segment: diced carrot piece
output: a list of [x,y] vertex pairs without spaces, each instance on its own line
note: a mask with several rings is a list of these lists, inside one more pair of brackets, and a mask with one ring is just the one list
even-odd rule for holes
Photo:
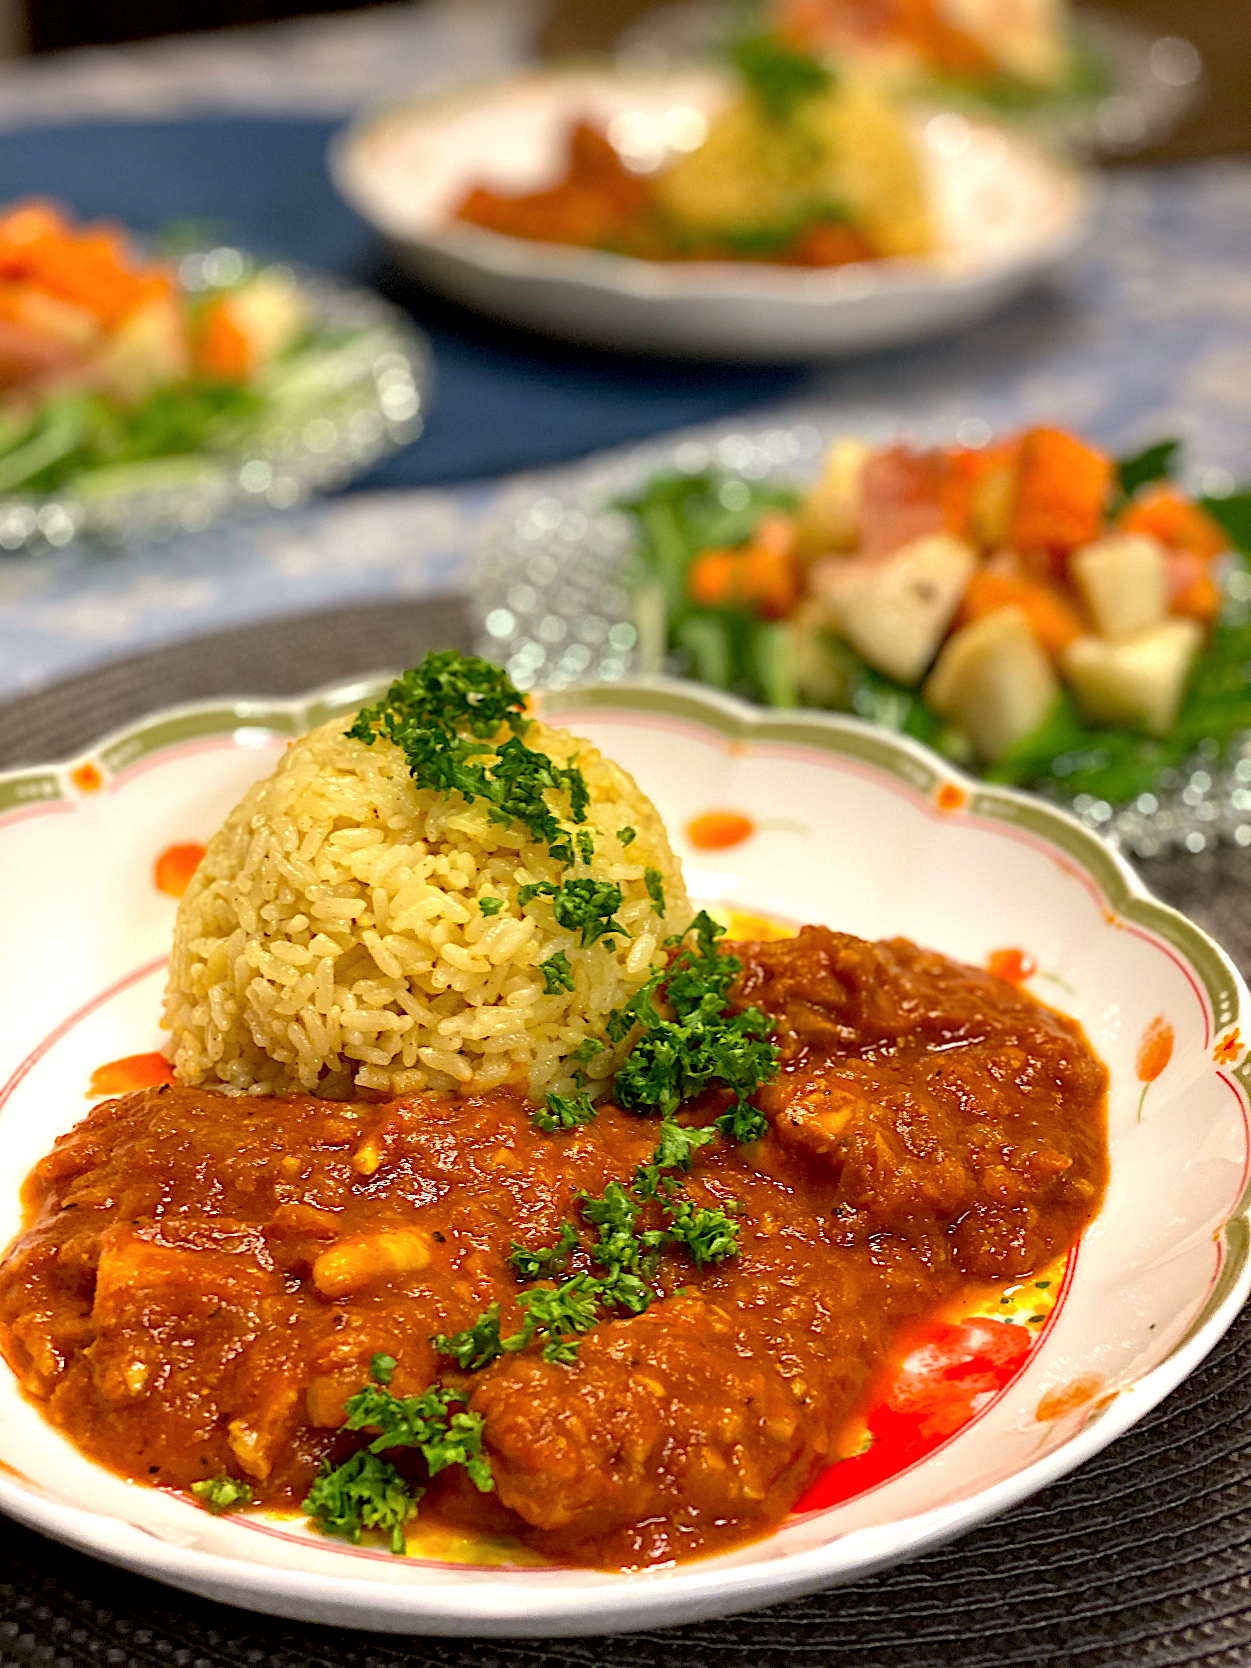
[[1103,530],[1114,465],[1107,456],[1059,429],[1038,428],[1023,436],[1016,497],[1009,525],[1009,542],[1022,552],[1041,551],[1062,562],[1071,551],[1095,540]]
[[1195,619],[1205,625],[1215,618],[1220,609],[1221,597],[1219,589],[1211,575],[1209,560],[1190,549],[1165,549],[1169,613]]
[[225,298],[208,303],[198,318],[194,355],[197,368],[206,376],[233,383],[246,382],[251,366],[251,348],[247,338],[234,321]]
[[948,470],[941,488],[941,497],[947,530],[955,536],[968,539],[971,527],[971,502],[974,483],[978,477],[981,454],[979,449],[954,447],[947,452]]
[[790,549],[779,553],[757,544],[743,553],[742,565],[738,576],[741,600],[763,619],[780,619],[788,617],[798,604],[802,588],[798,565]]
[[162,267],[133,265],[123,231],[106,226],[77,230],[66,225],[50,205],[27,204],[0,220],[0,279],[24,279],[49,296],[87,310],[109,328],[117,325],[147,299],[172,290],[172,278]]
[[786,618],[798,604],[802,583],[795,551],[795,523],[793,518],[777,511],[762,516],[748,545],[738,550],[708,550],[693,561],[687,580],[688,596],[705,607],[747,607],[765,619]]
[[1086,629],[1075,607],[1055,588],[1036,581],[1014,578],[982,570],[975,574],[968,585],[957,615],[957,624],[967,624],[1005,607],[1018,606],[1024,611],[1041,646],[1052,659],[1057,661],[1070,643],[1083,634]]
[[1117,525],[1125,531],[1149,535],[1168,548],[1189,551],[1204,559],[1210,559],[1228,549],[1228,536],[1213,517],[1171,485],[1152,485],[1126,504],[1117,518]]
[[1006,534],[1010,495],[1015,487],[1016,469],[1021,443],[1018,436],[1008,440],[978,448],[952,448],[947,452],[948,468],[942,487],[942,499],[947,531],[977,546],[991,547],[1001,542]]
[[1204,574],[1173,599],[1169,609],[1172,614],[1191,618],[1205,625],[1210,623],[1219,612],[1221,601],[1220,593],[1211,576]]
[[687,587],[690,598],[695,602],[708,607],[726,606],[730,596],[736,557],[736,553],[728,550],[710,550],[703,553],[694,560],[688,574]]
[[0,278],[24,278],[29,276],[33,258],[40,244],[65,235],[67,227],[55,205],[37,200],[29,200],[15,205],[0,218]]

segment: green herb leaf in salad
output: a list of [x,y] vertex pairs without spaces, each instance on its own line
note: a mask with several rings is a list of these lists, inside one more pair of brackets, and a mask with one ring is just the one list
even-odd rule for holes
[[1181,445],[1178,439],[1167,439],[1146,448],[1136,455],[1120,460],[1117,467],[1118,480],[1121,493],[1127,500],[1143,485],[1170,478],[1172,466]]

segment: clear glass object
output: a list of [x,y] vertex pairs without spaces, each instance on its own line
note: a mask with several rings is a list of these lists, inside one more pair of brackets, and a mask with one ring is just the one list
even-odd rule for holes
[[[708,441],[679,437],[603,458],[567,474],[559,487],[539,494],[516,492],[484,530],[473,571],[476,652],[504,664],[520,688],[561,687],[578,681],[612,681],[666,669],[640,656],[638,626],[631,614],[630,593],[635,579],[633,522],[611,505],[662,468],[695,474],[709,468],[756,480],[802,480],[811,475],[832,436],[811,423],[792,427],[726,431]],[[1163,777],[1155,792],[1118,805],[1084,794],[1059,800],[1082,822],[1134,856],[1151,857],[1173,849],[1201,853],[1223,840],[1251,847],[1251,733],[1236,737],[1219,759],[1212,744]],[[890,435],[866,435],[885,442]]]

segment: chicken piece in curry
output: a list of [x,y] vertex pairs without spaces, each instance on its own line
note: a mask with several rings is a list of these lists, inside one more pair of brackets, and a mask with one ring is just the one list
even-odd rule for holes
[[[713,1553],[770,1532],[835,1455],[835,1439],[897,1341],[973,1282],[1017,1280],[1065,1252],[1098,1209],[1106,1179],[1105,1072],[1077,1025],[1006,981],[897,939],[877,944],[814,926],[787,941],[725,945],[739,960],[729,1011],[766,1015],[776,1069],[737,1109],[725,1077],[660,1120],[612,1105],[541,1129],[520,1092],[349,1103],[156,1087],[101,1103],[38,1164],[26,1184],[27,1226],[0,1266],[0,1342],[26,1393],[90,1458],[133,1480],[299,1512],[350,1538],[386,1527],[399,1551],[409,1519],[502,1536],[551,1561],[620,1569]],[[362,1509],[374,1485],[395,1509]]]

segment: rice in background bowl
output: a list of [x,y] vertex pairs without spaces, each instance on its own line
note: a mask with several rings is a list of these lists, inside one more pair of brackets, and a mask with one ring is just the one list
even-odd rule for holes
[[[521,825],[491,821],[486,803],[415,786],[402,749],[379,735],[371,745],[347,735],[352,719],[335,719],[292,744],[271,776],[251,788],[213,839],[178,911],[164,1013],[171,1057],[180,1081],[266,1093],[304,1090],[342,1099],[368,1090],[395,1096],[420,1090],[476,1092],[508,1082],[525,1083],[534,1096],[574,1088],[576,1071],[595,1083],[611,1076],[625,1047],[607,1043],[605,1019],[645,983],[666,937],[687,927],[692,911],[661,818],[630,776],[586,742],[534,721],[525,743],[563,765],[576,758],[589,794],[585,826],[595,836],[593,857],[570,871]],[[519,902],[522,886],[566,880],[572,873],[619,886],[624,899],[614,914],[629,936],[582,944],[580,934],[557,924],[549,897]],[[548,993],[540,964],[563,951],[574,987]],[[666,914],[660,917],[645,883],[648,868],[660,873]],[[588,1061],[569,1058],[589,1037],[606,1046]],[[498,913],[483,913],[482,900],[501,900]],[[636,835],[626,846],[616,836],[629,827]]]

